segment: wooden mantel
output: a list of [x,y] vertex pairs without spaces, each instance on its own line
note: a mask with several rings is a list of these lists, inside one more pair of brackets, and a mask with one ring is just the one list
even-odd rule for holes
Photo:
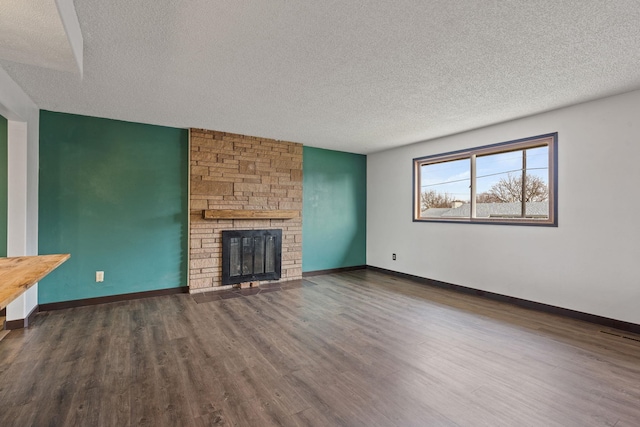
[[10,303],[27,290],[68,259],[71,254],[57,254],[53,255],[29,256],[0,258],[0,310],[3,309]]
[[223,210],[217,209],[215,210],[203,210],[203,218],[206,219],[287,219],[298,218],[301,213],[297,210]]

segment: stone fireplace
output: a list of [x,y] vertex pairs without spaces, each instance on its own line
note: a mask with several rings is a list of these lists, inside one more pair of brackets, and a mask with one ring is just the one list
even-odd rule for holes
[[190,129],[190,246],[189,285],[191,293],[213,290],[222,286],[222,232],[228,230],[281,230],[281,272],[279,281],[301,279],[302,272],[302,144],[200,129]]

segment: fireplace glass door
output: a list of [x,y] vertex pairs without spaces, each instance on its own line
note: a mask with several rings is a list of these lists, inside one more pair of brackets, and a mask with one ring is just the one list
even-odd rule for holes
[[251,281],[270,280],[276,280],[280,278],[281,272],[281,253],[282,229],[270,229],[268,230],[230,230],[222,232],[223,253],[222,284],[227,285]]

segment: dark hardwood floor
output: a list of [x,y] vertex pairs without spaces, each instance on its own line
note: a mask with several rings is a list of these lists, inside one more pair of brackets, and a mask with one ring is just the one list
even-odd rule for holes
[[302,282],[226,298],[182,294],[41,313],[29,329],[13,331],[0,343],[0,426],[279,426],[640,426],[640,342],[633,336],[594,325],[430,287],[372,271],[360,270],[345,273],[316,276]]

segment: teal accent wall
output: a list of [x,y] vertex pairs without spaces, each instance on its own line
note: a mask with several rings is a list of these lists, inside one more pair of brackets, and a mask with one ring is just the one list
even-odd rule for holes
[[362,265],[366,265],[366,156],[362,155],[308,147],[303,148],[303,272],[323,270]]
[[8,200],[8,126],[6,118],[0,115],[0,257],[7,257],[7,232]]
[[[187,130],[45,111],[40,112],[39,243],[39,254],[70,253],[72,258],[41,281],[38,288],[40,304],[179,287],[186,286],[188,243],[188,134]],[[105,282],[95,283],[95,274],[99,270],[105,272]]]

